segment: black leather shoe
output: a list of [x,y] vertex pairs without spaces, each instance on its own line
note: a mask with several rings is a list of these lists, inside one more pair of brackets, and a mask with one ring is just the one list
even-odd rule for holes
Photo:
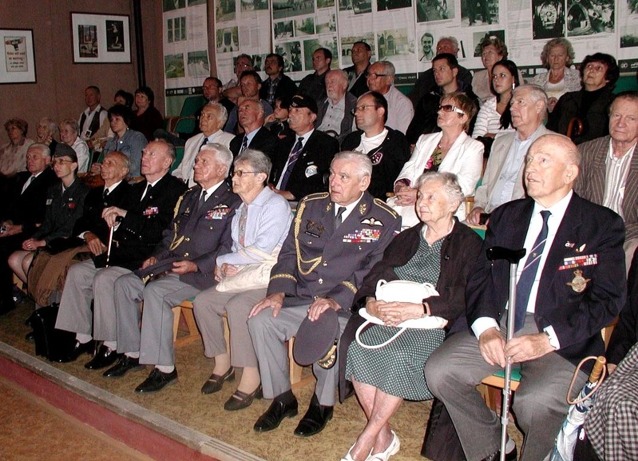
[[215,393],[221,390],[225,381],[234,381],[235,377],[235,371],[233,367],[230,367],[227,372],[222,375],[212,374],[204,384],[201,389],[202,394],[210,394]]
[[260,383],[257,388],[253,392],[249,393],[245,393],[241,391],[237,390],[231,396],[224,404],[224,409],[228,411],[233,411],[240,410],[247,407],[251,405],[254,399],[259,399],[263,398],[263,391]]
[[112,365],[116,362],[120,355],[114,350],[110,350],[107,346],[101,345],[98,350],[98,351],[92,359],[83,366],[88,369],[95,370],[107,367]]
[[178,376],[176,368],[171,373],[164,373],[155,367],[146,380],[135,389],[135,392],[140,393],[149,393],[156,392],[162,389],[166,386],[177,382]]
[[308,410],[298,425],[294,432],[295,435],[303,437],[309,437],[318,433],[321,432],[333,415],[333,406],[323,406],[319,404],[317,397],[313,394],[310,406]]
[[[506,453],[505,460],[508,461],[516,461],[517,459],[517,449],[516,446],[513,450],[508,453]],[[492,454],[485,458],[484,459],[483,461],[499,461],[500,459],[500,450],[495,453]]]
[[86,343],[81,343],[76,340],[70,351],[65,354],[61,354],[59,357],[55,357],[55,361],[62,363],[72,362],[76,360],[83,354],[94,354],[95,350],[95,341],[91,340]]
[[133,370],[140,370],[144,368],[143,365],[139,364],[139,358],[132,358],[126,355],[122,355],[114,366],[105,371],[103,374],[104,377],[120,377],[125,375],[128,371]]
[[298,403],[295,398],[291,403],[285,403],[275,398],[265,413],[260,416],[254,426],[254,430],[258,432],[267,432],[276,429],[285,417],[295,417],[298,413]]

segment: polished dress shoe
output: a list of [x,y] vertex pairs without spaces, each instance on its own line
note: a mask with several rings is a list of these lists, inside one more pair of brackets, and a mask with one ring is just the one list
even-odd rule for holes
[[83,366],[88,369],[95,370],[107,367],[112,365],[116,362],[120,355],[114,350],[110,350],[107,346],[101,345],[98,350],[98,351],[92,359]]
[[103,374],[104,377],[120,377],[125,375],[128,371],[133,370],[140,370],[144,368],[144,366],[139,364],[139,358],[132,358],[125,355],[121,355],[114,366],[105,371]]
[[263,398],[263,391],[260,383],[257,388],[251,393],[245,393],[241,391],[236,390],[230,398],[226,401],[224,405],[224,409],[228,411],[234,411],[246,408],[251,405],[254,399],[259,399]]
[[177,382],[178,376],[176,368],[171,373],[164,373],[155,367],[146,380],[135,389],[135,392],[140,393],[150,393],[159,391],[168,385],[173,384]]
[[213,373],[204,384],[201,389],[202,394],[210,394],[215,393],[221,390],[225,381],[234,381],[235,377],[235,371],[233,367],[231,367],[222,375],[218,375]]
[[313,394],[310,406],[308,410],[298,425],[294,432],[295,435],[303,437],[309,437],[318,433],[321,432],[333,415],[333,406],[324,406],[320,405],[316,395]]
[[83,354],[94,354],[95,350],[95,341],[91,340],[86,343],[81,343],[76,340],[70,351],[67,351],[66,354],[61,354],[60,356],[55,358],[55,361],[63,363],[71,362],[77,360],[78,357]]
[[277,398],[275,398],[265,413],[260,416],[254,426],[254,430],[258,432],[267,432],[276,429],[280,424],[284,418],[297,416],[298,410],[298,403],[296,399],[289,403],[285,403]]

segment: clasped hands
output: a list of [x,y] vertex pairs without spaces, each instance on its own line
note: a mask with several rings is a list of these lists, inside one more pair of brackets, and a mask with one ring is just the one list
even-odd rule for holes
[[482,333],[479,338],[479,349],[482,356],[487,363],[491,365],[498,365],[505,368],[508,360],[511,363],[519,363],[533,360],[554,351],[554,348],[550,345],[548,336],[543,332],[515,337],[508,342],[502,336],[500,332],[495,328],[490,328]]
[[397,205],[404,206],[414,205],[416,203],[417,193],[417,189],[410,187],[406,185],[398,185],[395,190],[395,196]]
[[[253,317],[260,313],[263,309],[272,308],[273,317],[277,317],[282,307],[285,296],[285,293],[280,292],[278,293],[274,293],[259,301],[252,309],[249,314],[249,318]],[[317,297],[310,305],[308,309],[308,318],[312,321],[317,320],[324,311],[331,309],[338,311],[342,308],[333,298]]]
[[214,277],[217,282],[220,282],[223,278],[233,276],[237,274],[241,269],[237,266],[226,263],[224,263],[220,266],[216,266],[214,272]]
[[[171,272],[179,275],[183,275],[189,273],[197,272],[198,268],[197,264],[191,261],[185,260],[173,262]],[[141,268],[145,269],[150,266],[157,264],[158,260],[154,257],[150,257],[144,261]]]
[[407,320],[422,318],[424,314],[423,308],[423,304],[406,302],[389,302],[379,301],[374,298],[368,298],[366,302],[366,309],[368,313],[380,319],[388,326],[396,326]]

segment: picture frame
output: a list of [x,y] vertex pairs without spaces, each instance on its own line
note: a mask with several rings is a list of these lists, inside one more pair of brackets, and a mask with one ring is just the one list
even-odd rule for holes
[[73,50],[73,62],[77,64],[94,63],[131,63],[130,19],[129,15],[114,15],[71,12],[71,27]]
[[3,29],[0,29],[0,38],[2,39],[3,51],[0,60],[0,84],[36,83],[36,68],[33,35],[33,29]]

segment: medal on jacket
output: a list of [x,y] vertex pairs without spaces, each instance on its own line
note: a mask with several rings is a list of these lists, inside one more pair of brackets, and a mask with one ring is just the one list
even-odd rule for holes
[[583,272],[580,270],[574,270],[574,276],[573,280],[569,283],[567,283],[576,293],[580,293],[584,291],[588,282],[592,279],[587,279],[583,277]]

